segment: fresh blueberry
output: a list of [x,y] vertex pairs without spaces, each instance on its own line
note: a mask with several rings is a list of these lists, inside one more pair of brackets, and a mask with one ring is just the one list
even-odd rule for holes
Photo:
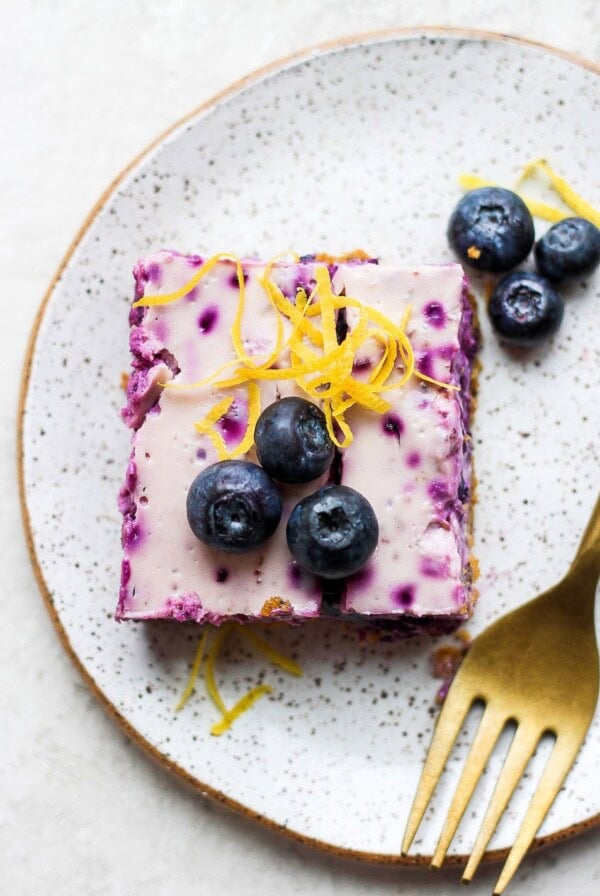
[[582,218],[572,217],[561,220],[547,231],[536,244],[534,251],[537,268],[543,276],[556,281],[567,278],[591,273],[600,263],[600,230],[591,222]]
[[507,343],[520,346],[533,346],[556,331],[562,320],[564,308],[563,300],[548,280],[534,273],[526,272],[514,272],[501,280],[493,291],[488,307],[488,312],[493,326],[500,338]]
[[308,482],[317,478],[330,467],[334,454],[334,446],[328,433],[324,414],[316,405],[301,397],[286,397],[270,405],[262,412],[256,424],[254,438],[258,458],[263,467],[277,480],[288,483]]
[[495,272],[507,271],[523,261],[531,250],[534,240],[534,226],[531,214],[519,196],[507,189],[496,187],[484,187],[469,192],[461,199],[451,215],[447,232],[450,245],[464,262],[480,270]]
[[327,579],[337,579],[354,574],[369,558],[377,545],[379,530],[377,519],[370,503],[357,491],[346,486],[333,485],[323,487],[297,504],[290,515],[287,526],[287,538],[289,549],[300,566],[315,574]]
[[282,498],[273,480],[260,466],[245,461],[231,460],[213,464],[200,473],[193,481],[187,496],[187,516],[190,527],[196,536],[208,546],[231,553],[245,553],[261,546],[274,533],[282,515]]

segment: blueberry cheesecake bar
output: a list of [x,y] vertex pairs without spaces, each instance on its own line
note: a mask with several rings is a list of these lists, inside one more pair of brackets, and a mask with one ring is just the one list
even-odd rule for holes
[[470,614],[475,598],[471,537],[473,494],[471,422],[477,342],[474,315],[461,265],[402,267],[383,265],[361,254],[337,260],[326,255],[266,262],[221,255],[206,259],[163,250],[139,262],[135,269],[135,299],[130,314],[131,370],[123,419],[132,432],[131,453],[120,497],[123,553],[120,594],[116,616],[120,620],[166,619],[214,624],[274,620],[296,623],[327,616],[360,623],[384,633],[441,632],[455,630]]

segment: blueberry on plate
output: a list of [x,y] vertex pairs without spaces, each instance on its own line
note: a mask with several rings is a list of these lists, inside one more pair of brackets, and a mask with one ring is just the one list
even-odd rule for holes
[[565,303],[548,280],[534,273],[528,272],[514,272],[501,280],[493,291],[488,307],[488,313],[495,331],[504,342],[519,346],[532,346],[554,333],[561,324]]
[[308,482],[317,478],[329,468],[334,455],[334,447],[327,430],[325,417],[321,409],[308,400],[298,397],[286,397],[270,405],[261,413],[255,428],[254,438],[258,458],[262,466],[277,480],[288,483]]
[[482,187],[465,194],[452,213],[447,233],[450,244],[459,257],[467,264],[479,270],[494,272],[502,272],[513,268],[527,257],[534,243],[534,226],[531,214],[519,196],[507,189],[496,187]]
[[600,230],[591,222],[583,218],[571,217],[560,221],[549,229],[536,244],[534,251],[537,268],[543,276],[556,281],[567,278],[591,273],[600,263]]
[[327,579],[338,579],[355,573],[369,558],[377,545],[379,530],[377,519],[372,506],[359,492],[346,486],[333,485],[324,487],[302,500],[294,508],[287,523],[287,540],[290,551],[300,566],[317,575]]
[[282,498],[273,480],[260,466],[245,461],[232,460],[214,463],[201,472],[193,481],[187,495],[187,516],[189,524],[196,537],[211,547],[231,553],[245,553],[259,547],[267,541],[276,529],[282,515]]

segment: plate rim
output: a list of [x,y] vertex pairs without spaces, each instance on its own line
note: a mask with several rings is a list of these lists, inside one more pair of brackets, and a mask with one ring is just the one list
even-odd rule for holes
[[[25,449],[24,436],[24,423],[34,356],[42,321],[56,288],[79,245],[120,184],[148,155],[181,127],[252,85],[305,60],[349,47],[373,44],[396,39],[405,40],[427,37],[449,38],[514,44],[545,51],[600,76],[600,65],[579,55],[545,43],[515,35],[471,28],[424,25],[373,30],[335,39],[305,47],[251,71],[212,96],[173,123],[143,148],[111,181],[84,219],[61,260],[38,306],[27,342],[21,375],[17,414],[17,447],[16,454],[19,501],[27,548],[37,584],[46,608],[63,648],[88,687],[108,714],[131,740],[156,763],[202,796],[295,841],[327,854],[372,864],[415,867],[429,865],[433,857],[426,855],[394,855],[341,847],[307,835],[279,823],[202,781],[166,755],[146,738],[123,716],[97,683],[74,649],[56,608],[39,562],[28,506],[24,468]],[[529,850],[553,844],[600,826],[600,813],[589,818],[534,840]],[[482,861],[492,862],[505,859],[511,847],[486,851]],[[446,865],[464,865],[468,859],[468,854],[452,854],[445,859]]]

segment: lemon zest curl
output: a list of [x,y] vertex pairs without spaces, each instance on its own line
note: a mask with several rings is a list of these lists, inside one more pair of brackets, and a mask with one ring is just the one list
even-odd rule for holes
[[[413,376],[442,389],[455,390],[457,385],[442,382],[420,372],[415,363],[414,352],[406,331],[410,314],[408,308],[399,324],[379,311],[350,296],[334,294],[329,268],[320,262],[315,269],[315,288],[307,295],[305,288],[298,288],[294,303],[270,277],[280,255],[268,262],[259,280],[275,315],[275,345],[267,355],[249,355],[244,348],[242,331],[246,304],[246,282],[241,259],[226,253],[219,253],[203,263],[188,283],[170,294],[144,297],[134,303],[134,307],[168,304],[188,294],[219,261],[227,261],[235,266],[238,284],[238,304],[231,330],[232,345],[236,357],[199,382],[187,384],[165,383],[165,388],[191,388],[211,384],[213,389],[234,389],[245,386],[248,393],[248,418],[244,436],[233,449],[227,447],[218,426],[236,400],[232,395],[219,400],[203,418],[194,424],[197,431],[210,439],[220,460],[236,458],[248,452],[253,444],[254,430],[260,411],[259,381],[293,380],[308,397],[322,405],[328,432],[334,444],[342,450],[353,442],[353,432],[345,416],[354,405],[382,415],[392,408],[382,393],[402,387]],[[379,344],[382,353],[366,380],[356,379],[354,367],[362,347],[369,339]],[[338,312],[342,309],[355,309],[357,319],[348,329],[344,340],[338,344],[337,331]],[[216,378],[227,370],[231,372],[224,379]],[[285,327],[292,328],[285,340]]]
[[[523,194],[517,190],[518,194],[533,216],[555,223],[571,216],[572,211],[578,216],[589,220],[600,228],[600,211],[594,207],[575,191],[573,187],[560,175],[553,169],[545,159],[538,159],[529,163],[524,167],[515,184],[515,188],[519,187],[522,183],[538,173],[545,175],[551,186],[570,211],[563,210]],[[488,186],[498,186],[498,184],[474,174],[461,174],[459,178],[459,184],[466,191]]]
[[[194,690],[203,665],[205,687],[210,698],[220,714],[220,719],[210,727],[210,733],[214,736],[219,736],[229,729],[236,720],[253,706],[259,698],[272,692],[272,687],[264,683],[258,684],[246,692],[232,707],[228,709],[221,695],[217,684],[215,667],[225,642],[234,629],[233,624],[226,624],[215,631],[209,627],[203,631],[195,654],[187,684],[175,708],[176,713],[184,707]],[[255,646],[257,650],[271,662],[294,676],[302,676],[303,672],[300,666],[250,629],[242,628],[238,631]],[[212,642],[207,652],[207,642],[212,633]]]

